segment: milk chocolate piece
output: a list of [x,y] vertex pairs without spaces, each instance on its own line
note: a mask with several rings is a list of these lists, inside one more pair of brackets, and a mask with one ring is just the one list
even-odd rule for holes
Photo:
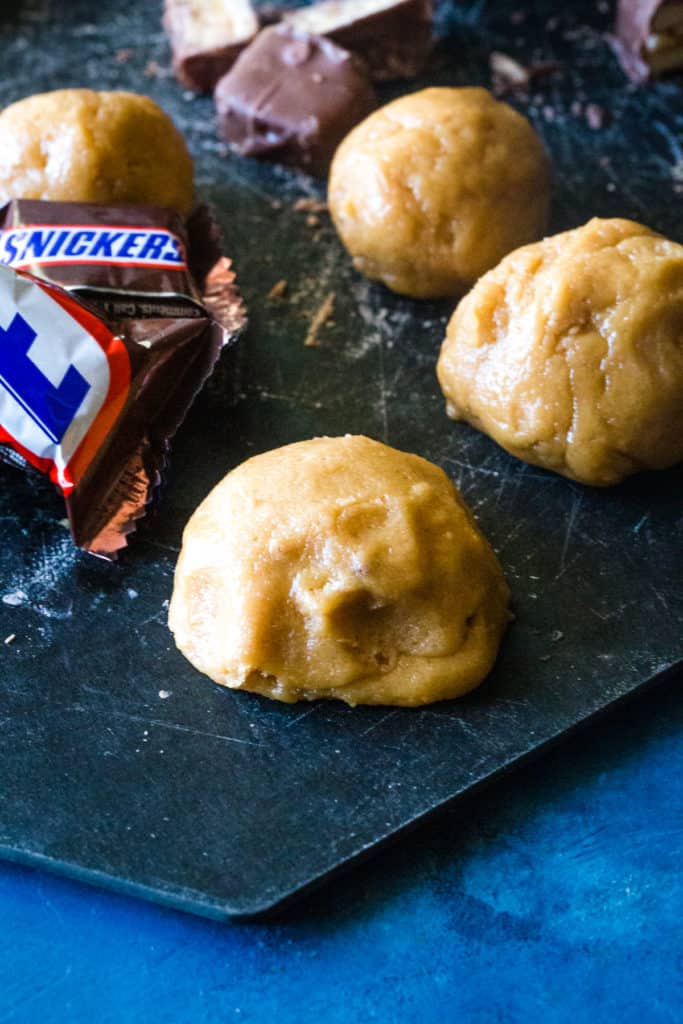
[[298,167],[314,175],[325,175],[336,147],[351,128],[376,108],[376,97],[366,71],[352,55],[329,40],[301,32],[288,25],[279,25],[262,31],[217,85],[215,95],[219,131],[238,154],[259,157]]
[[634,82],[639,83],[668,72],[683,69],[683,0],[619,0],[615,35],[613,39],[614,48],[625,72]]
[[231,66],[238,55],[255,35],[259,27],[258,18],[249,0],[165,0],[163,24],[172,45],[174,71],[181,82],[189,88],[203,92],[211,92],[219,79]]
[[364,59],[374,80],[384,80],[414,77],[423,67],[432,46],[432,25],[433,7],[432,0],[323,0],[310,6],[294,10],[285,14],[284,21],[298,29],[327,37]]

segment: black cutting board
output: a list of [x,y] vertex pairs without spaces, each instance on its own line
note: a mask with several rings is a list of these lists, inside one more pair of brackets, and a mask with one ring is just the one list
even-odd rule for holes
[[[168,56],[155,5],[118,0],[64,4],[34,0],[0,18],[1,102],[68,83],[147,90],[171,112],[193,147],[200,191],[216,205],[251,313],[249,333],[225,359],[176,439],[170,483],[158,515],[142,528],[118,566],[108,566],[74,550],[62,523],[63,507],[47,483],[30,481],[11,468],[0,468],[0,850],[7,856],[213,916],[262,912],[675,666],[683,656],[681,469],[640,477],[610,491],[594,491],[514,461],[476,431],[447,421],[433,368],[450,308],[401,300],[355,275],[323,214],[317,229],[292,205],[300,197],[321,197],[323,186],[295,173],[226,156],[212,130],[210,101],[187,95],[167,74]],[[498,551],[514,593],[516,617],[490,680],[468,699],[419,710],[349,709],[338,704],[284,706],[215,687],[196,673],[174,649],[165,615],[182,526],[212,485],[247,455],[317,434],[363,432],[437,461],[457,483]],[[606,6],[578,2],[556,17],[554,3],[538,3],[520,24],[515,2],[441,4],[438,25],[443,39],[425,76],[409,85],[489,83],[488,53],[495,48],[528,62],[557,58],[561,69],[510,100],[532,118],[554,157],[557,172],[554,230],[579,224],[593,214],[633,216],[683,241],[680,195],[683,115],[680,80],[637,91],[627,87],[601,35],[611,19]],[[331,290],[335,292],[334,324],[322,329],[319,348],[302,345],[312,316]],[[288,280],[288,299],[269,303],[265,294],[279,278]],[[584,110],[590,101],[604,112],[604,127],[590,128]]]

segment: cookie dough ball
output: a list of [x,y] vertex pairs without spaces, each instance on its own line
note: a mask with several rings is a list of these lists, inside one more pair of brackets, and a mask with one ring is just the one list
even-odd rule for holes
[[585,225],[518,250],[487,274],[459,304],[449,324],[437,368],[449,415],[482,429],[516,457],[588,484],[609,486],[640,470],[667,467],[683,459],[683,247],[636,223],[618,219],[594,219]]
[[283,702],[336,697],[348,703],[418,705],[463,694],[481,682],[492,666],[508,617],[509,594],[499,563],[450,481],[440,469],[423,459],[358,435],[299,442],[252,458],[226,476],[199,507],[186,526],[168,619],[179,648],[199,670],[226,687],[255,691]]
[[431,88],[399,98],[368,117],[345,138],[335,154],[329,179],[329,204],[334,223],[358,270],[368,277],[381,281],[396,292],[418,298],[432,298],[459,294],[510,251],[543,235],[551,202],[550,165],[540,140],[525,118],[481,88]]
[[125,92],[97,92],[85,89],[66,89],[28,97],[4,109],[0,115],[0,203],[15,198],[103,203],[146,204],[169,207],[187,214],[192,204],[193,182],[192,161],[182,137],[168,116],[149,97]]

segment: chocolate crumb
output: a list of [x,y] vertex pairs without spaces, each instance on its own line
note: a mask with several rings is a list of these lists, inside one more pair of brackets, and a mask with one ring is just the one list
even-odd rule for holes
[[306,223],[308,227],[314,228],[320,226],[320,219],[317,215],[313,214],[309,214],[306,218]]
[[333,309],[335,297],[335,292],[331,291],[325,298],[313,317],[304,341],[305,347],[313,347],[319,345],[318,335],[319,331],[326,323],[330,319]]
[[132,50],[128,48],[121,48],[116,51],[115,56],[115,61],[121,64],[125,63],[129,61],[132,55]]
[[274,284],[266,296],[266,301],[275,301],[284,298],[288,287],[288,283],[285,279],[281,279]]

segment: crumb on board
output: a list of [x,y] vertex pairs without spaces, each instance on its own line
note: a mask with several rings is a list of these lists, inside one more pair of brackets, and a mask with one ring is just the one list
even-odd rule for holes
[[553,60],[534,62],[528,65],[523,64],[508,54],[500,51],[492,51],[489,57],[489,64],[494,92],[499,94],[506,91],[527,89],[537,79],[556,73],[562,69],[561,63]]
[[588,103],[585,108],[585,119],[589,127],[593,130],[598,130],[606,125],[607,117],[607,111],[601,105],[594,103]]
[[284,298],[288,287],[288,283],[286,279],[279,279],[272,287],[266,296],[266,301],[276,301]]
[[318,334],[321,329],[329,320],[333,311],[335,296],[335,292],[331,290],[325,298],[314,315],[309,326],[304,342],[305,347],[313,347],[319,344]]
[[152,59],[148,61],[143,70],[143,76],[146,78],[156,78],[161,76],[161,68],[159,64],[156,60]]
[[273,199],[270,203],[271,208],[274,210],[278,210],[282,208],[283,204],[281,200],[277,199]]
[[311,214],[319,213],[328,211],[328,206],[327,202],[309,198],[299,198],[293,205],[293,210],[297,212],[305,212]]
[[121,48],[116,51],[115,56],[115,61],[121,64],[125,63],[129,61],[132,55],[133,51],[129,48]]
[[530,80],[529,69],[512,57],[499,51],[493,51],[489,58],[489,65],[491,73],[498,87],[517,88],[527,86]]
[[171,691],[170,691],[162,689],[158,691],[158,694],[159,698],[163,700],[169,698],[171,695]]
[[4,642],[5,645],[11,645],[16,639],[16,633],[12,633],[5,637]]
[[318,216],[314,214],[309,214],[306,218],[306,226],[313,228],[320,226],[320,220]]

